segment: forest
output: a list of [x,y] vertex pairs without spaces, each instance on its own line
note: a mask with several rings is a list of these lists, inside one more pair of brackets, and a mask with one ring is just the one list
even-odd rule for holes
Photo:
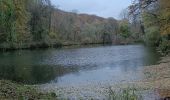
[[[129,12],[133,17],[133,19],[131,20],[136,20],[137,17],[138,21],[142,27],[141,29],[144,31],[142,31],[143,35],[143,41],[147,44],[151,46],[154,46],[159,47],[160,50],[165,53],[168,53],[170,49],[170,30],[170,8],[169,10],[170,5],[170,1],[168,0],[135,0],[133,4],[130,6],[129,7]],[[136,21],[132,21],[134,22]]]
[[[11,48],[15,49],[19,48],[44,47],[51,47],[55,46],[57,47],[61,45],[83,44],[96,43],[111,43],[116,42],[118,36],[124,38],[126,38],[130,36],[130,31],[128,28],[128,22],[127,20],[121,21],[117,21],[116,19],[112,18],[105,19],[94,15],[80,14],[75,13],[77,12],[65,12],[58,9],[53,6],[50,2],[50,0],[28,0],[24,1],[18,0],[10,1],[12,0],[1,0],[1,9],[0,7],[1,13],[1,21],[1,25],[0,30],[1,28],[0,36],[1,44],[0,48]],[[124,34],[118,34],[120,30],[120,26],[119,24],[122,24],[121,31],[126,33]]]
[[130,6],[122,11],[120,15],[121,20],[117,20],[113,18],[104,18],[93,15],[82,14],[78,14],[76,11],[68,12],[63,11],[57,8],[51,4],[50,0],[1,0],[0,3],[0,49],[17,49],[47,47],[58,47],[63,45],[84,44],[104,44],[108,43],[113,44],[125,44],[137,42],[142,41],[150,45],[155,46],[159,46],[163,51],[167,51],[169,48],[169,28],[170,30],[169,19],[170,14],[169,11],[169,5],[168,0],[160,0],[162,1],[154,0],[142,0],[136,1]]

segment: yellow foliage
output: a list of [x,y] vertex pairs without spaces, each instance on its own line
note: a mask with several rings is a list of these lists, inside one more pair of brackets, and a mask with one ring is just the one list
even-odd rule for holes
[[26,10],[25,4],[25,0],[14,0],[14,5],[15,13],[16,17],[15,15],[16,19],[15,24],[17,35],[17,40],[20,42],[25,41],[23,40],[27,37],[29,37],[29,35],[28,28],[26,27],[28,27],[27,24],[29,20],[29,15],[27,11]]
[[170,34],[170,0],[160,0],[160,14],[161,24],[160,22],[161,26],[160,24],[161,28],[161,34],[165,35],[166,34]]

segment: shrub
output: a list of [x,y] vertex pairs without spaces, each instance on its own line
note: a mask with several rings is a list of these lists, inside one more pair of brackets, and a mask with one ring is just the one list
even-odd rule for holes
[[165,39],[163,40],[162,40],[159,46],[159,50],[164,54],[166,54],[170,53],[170,40]]
[[161,38],[160,33],[158,29],[159,28],[154,26],[146,29],[146,33],[144,37],[144,41],[145,41],[147,45],[155,46],[159,44],[160,38]]

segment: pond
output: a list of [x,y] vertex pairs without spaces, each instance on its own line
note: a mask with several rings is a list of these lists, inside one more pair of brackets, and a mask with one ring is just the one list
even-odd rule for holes
[[121,45],[117,46],[92,46],[88,47],[68,48],[55,49],[33,50],[25,50],[6,52],[0,52],[0,79],[6,79],[27,84],[47,84],[45,83],[52,84],[62,85],[81,84],[85,84],[91,82],[104,82],[111,81],[114,83],[118,83],[124,81],[129,81],[136,80],[144,78],[143,77],[139,70],[143,70],[144,66],[155,64],[159,61],[160,56],[154,48],[149,48],[142,45]]

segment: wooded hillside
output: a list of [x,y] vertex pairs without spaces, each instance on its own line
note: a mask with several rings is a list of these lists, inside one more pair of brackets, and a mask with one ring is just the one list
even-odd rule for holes
[[96,43],[101,43],[103,44],[107,43],[120,44],[125,44],[130,43],[136,41],[143,41],[147,44],[154,46],[159,46],[163,51],[167,51],[169,48],[169,40],[170,36],[169,20],[170,16],[169,11],[169,0],[134,0],[134,3],[126,9],[122,11],[121,16],[121,20],[117,20],[113,18],[102,18],[95,15],[82,14],[78,14],[75,12],[66,12],[56,8],[51,4],[50,0],[1,0],[0,3],[0,49],[17,49],[22,48],[57,47],[63,45],[83,44]]
[[[126,21],[118,21],[113,18],[109,18],[107,19],[103,18],[93,15],[82,14],[78,14],[75,12],[66,12],[58,9],[52,6],[50,0],[1,0],[0,3],[0,47],[3,48],[13,49],[22,48],[27,48],[46,47],[64,45],[78,44],[99,43],[120,43],[121,41],[125,41],[130,35],[129,26],[130,22],[123,23]],[[122,32],[124,34],[118,34]]]

